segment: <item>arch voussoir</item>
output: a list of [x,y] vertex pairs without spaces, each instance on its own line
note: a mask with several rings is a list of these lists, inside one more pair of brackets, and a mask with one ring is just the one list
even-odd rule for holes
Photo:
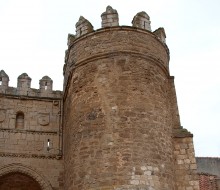
[[52,190],[52,187],[50,183],[40,172],[33,168],[29,166],[24,165],[20,163],[11,163],[13,164],[6,165],[0,168],[0,177],[1,177],[10,173],[18,172],[21,173],[25,174],[29,176],[35,180],[39,184],[42,189],[43,190]]

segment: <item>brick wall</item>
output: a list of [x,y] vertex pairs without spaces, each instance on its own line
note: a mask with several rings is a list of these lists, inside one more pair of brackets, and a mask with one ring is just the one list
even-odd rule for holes
[[197,167],[194,150],[193,141],[192,137],[188,136],[184,137],[175,137],[174,140],[174,150],[175,166],[176,186],[176,190],[199,190],[199,184],[197,172]]
[[217,181],[217,177],[218,176],[209,174],[201,173],[199,175],[199,180],[200,190],[219,190],[220,188],[218,188]]

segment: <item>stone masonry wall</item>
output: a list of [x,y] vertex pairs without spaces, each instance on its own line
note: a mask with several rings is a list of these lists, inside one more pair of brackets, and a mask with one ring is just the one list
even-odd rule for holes
[[[55,158],[46,157],[32,157],[28,158],[28,155],[27,157],[19,155],[17,155],[17,157],[13,155],[8,155],[6,156],[0,156],[0,169],[1,171],[3,168],[8,166],[9,170],[6,174],[2,174],[0,170],[0,173],[0,179],[6,175],[8,174],[21,173],[27,174],[29,176],[33,178],[33,177],[35,173],[41,177],[39,177],[35,179],[34,180],[40,184],[48,184],[40,188],[43,190],[63,190],[63,162],[62,160],[58,160]],[[15,169],[10,170],[10,165],[15,165]],[[20,171],[19,166],[22,165],[24,169]],[[18,166],[18,170],[16,166],[16,164]]]
[[[35,171],[41,175],[43,179],[47,180],[53,189],[62,189],[63,184],[62,181],[63,169],[62,152],[61,147],[62,149],[61,128],[60,129],[61,121],[61,100],[57,98],[38,98],[23,96],[14,96],[5,94],[1,94],[0,97],[0,178],[1,176],[1,168],[13,164],[21,164],[25,168],[31,167]],[[17,126],[19,112],[23,114],[22,125]],[[11,173],[19,172],[15,170]],[[49,150],[48,147],[48,138],[49,140]]]
[[[39,89],[31,89],[31,79],[25,72],[18,77],[17,89],[9,86],[9,78],[5,71],[0,70],[0,188],[16,188],[29,185],[32,189],[53,190],[199,190],[199,183],[191,133],[181,127],[174,84],[174,78],[169,75],[169,50],[166,44],[166,35],[164,29],[160,28],[151,33],[150,18],[146,12],[139,12],[132,21],[133,27],[125,26],[119,26],[118,12],[109,5],[102,15],[102,28],[94,31],[92,25],[88,20],[81,16],[76,25],[76,35],[68,34],[68,49],[65,56],[64,73],[64,93],[53,90],[53,80],[45,75],[39,82]],[[10,180],[12,186],[8,187]]]
[[[75,42],[69,42],[69,48],[66,54],[66,62],[64,69],[64,86],[65,88],[70,73],[76,65],[85,64],[86,59],[93,59],[98,56],[101,58],[107,54],[110,56],[118,52],[123,52],[127,53],[131,52],[136,53],[137,56],[142,56],[154,59],[160,64],[163,68],[168,70],[169,55],[169,51],[164,44],[160,42],[156,36],[150,32],[143,30],[135,28],[129,27],[116,27],[112,28],[106,28],[100,29],[94,33],[94,31],[76,40],[72,35],[69,35],[69,39],[73,39]],[[71,48],[74,44],[77,48]],[[160,54],[157,53],[160,52]]]
[[88,34],[85,38],[79,38],[69,50],[68,68],[73,70],[72,76],[67,83],[67,89],[64,95],[65,102],[64,105],[65,145],[65,189],[78,189],[82,190],[95,189],[158,189],[170,190],[174,188],[172,136],[172,128],[168,92],[169,88],[168,59],[169,61],[168,49],[151,33],[129,27],[120,27],[112,29],[104,29],[100,30],[95,33]]
[[[69,89],[69,95],[65,103],[65,114],[64,118],[65,122],[65,169],[65,177],[67,189],[95,189],[99,188],[116,189],[122,189],[126,187],[130,189],[136,188],[173,189],[174,176],[172,174],[173,169],[171,131],[171,126],[169,118],[168,103],[166,94],[167,82],[166,76],[163,71],[152,62],[139,58],[128,55],[120,55],[110,59],[96,60],[78,68],[74,74],[71,84],[73,84]],[[76,74],[78,78],[73,78]]]
[[175,165],[176,185],[176,190],[199,190],[199,177],[197,173],[197,167],[194,150],[193,142],[192,137],[187,137],[175,138],[174,136],[174,149]]

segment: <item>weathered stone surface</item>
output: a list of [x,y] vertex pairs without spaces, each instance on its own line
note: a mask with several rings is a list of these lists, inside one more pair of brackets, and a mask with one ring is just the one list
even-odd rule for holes
[[174,142],[173,141],[174,147],[175,169],[175,177],[176,185],[175,189],[181,190],[182,189],[188,189],[199,190],[199,177],[197,174],[197,167],[194,150],[193,145],[192,137],[188,136],[184,136],[186,137],[175,137],[173,138]]
[[166,43],[166,36],[164,28],[159,28],[153,32],[163,43]]
[[132,21],[133,28],[134,27],[145,29],[149,31],[151,31],[150,18],[148,14],[146,12],[142,11],[142,12],[137,13],[134,17]]
[[64,104],[65,146],[65,167],[70,169],[65,171],[65,184],[67,189],[140,189],[174,189],[174,183],[172,143],[172,126],[170,112],[169,92],[170,88],[168,69],[168,64],[169,56],[167,48],[152,35],[146,32],[134,30],[128,27],[122,27],[109,30],[101,30],[78,41],[76,40],[70,51],[70,59],[74,59],[75,65],[73,76],[78,76],[70,79]]
[[106,11],[104,13],[103,12],[101,16],[102,20],[102,26],[103,28],[106,27],[118,26],[119,24],[119,20],[117,10],[113,9],[111,6],[107,6]]
[[[14,91],[10,90],[12,88],[7,86],[4,92],[0,94],[0,189],[31,189],[36,190],[41,189],[45,190],[62,189],[63,185],[63,161],[61,158],[61,141],[62,141],[60,132],[61,116],[61,91],[59,93],[52,91],[52,80],[48,77],[43,77],[40,86],[42,92],[38,93],[44,97],[28,96],[24,93],[21,97],[17,91],[24,92],[27,90],[31,91],[30,84],[30,77],[26,74],[24,74],[19,77],[18,86]],[[48,82],[48,89],[45,89],[45,82]],[[49,149],[47,148],[48,144],[48,138],[50,141],[50,145]],[[20,113],[23,117],[21,118],[17,117]],[[19,118],[21,123],[18,125],[17,124]],[[51,93],[45,94],[47,90]]]
[[65,63],[63,68],[64,78],[64,88],[63,97],[61,91],[53,91],[52,87],[53,81],[48,76],[44,76],[39,83],[41,88],[37,89],[31,88],[31,78],[25,73],[18,77],[18,88],[8,86],[9,78],[4,71],[0,71],[0,188],[6,189],[29,186],[34,190],[170,190],[199,190],[198,176],[196,172],[197,167],[193,147],[192,134],[181,127],[174,83],[174,78],[169,73],[169,50],[165,43],[165,34],[164,29],[160,28],[152,33],[150,26],[150,17],[144,12],[137,13],[132,22],[134,27],[124,26],[118,26],[118,12],[109,6],[102,15],[102,28],[95,31],[89,21],[81,16],[76,25],[76,35],[68,35],[68,49],[65,54]]
[[91,23],[86,19],[82,16],[80,16],[79,20],[76,24],[76,37],[79,37],[83,35],[93,31],[93,27]]

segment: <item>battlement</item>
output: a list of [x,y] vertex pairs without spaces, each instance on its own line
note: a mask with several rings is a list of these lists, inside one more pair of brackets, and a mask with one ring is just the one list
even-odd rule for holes
[[[156,30],[153,32],[151,30],[151,23],[149,15],[146,12],[142,11],[143,12],[139,12],[133,17],[132,24],[131,28],[132,27],[140,29],[146,30],[153,33],[162,43],[165,43],[166,34],[163,28],[160,28]],[[80,16],[79,20],[76,24],[76,34],[74,35],[69,35],[68,40],[68,45],[72,44],[72,40],[73,42],[75,39],[84,35],[95,31],[92,24],[85,18],[82,16]],[[102,28],[115,27],[119,26],[119,18],[117,10],[113,9],[111,6],[107,6],[106,11],[101,14],[101,24]]]
[[12,95],[19,96],[41,97],[56,98],[61,98],[62,96],[62,91],[54,91],[53,88],[53,82],[51,78],[47,76],[41,77],[43,78],[39,80],[39,89],[37,89],[31,88],[31,80],[32,80],[28,75],[27,73],[22,73],[22,74],[18,76],[17,83],[17,88],[9,86],[9,78],[7,74],[6,74],[4,70],[1,70],[0,73],[0,94]]
[[[169,50],[166,44],[166,36],[164,28],[159,28],[152,32],[151,28],[151,24],[150,17],[147,13],[143,11],[139,12],[133,17],[131,26],[119,26],[119,16],[117,10],[113,9],[111,6],[107,6],[106,10],[101,15],[101,28],[94,30],[93,25],[85,18],[81,15],[75,26],[76,28],[76,34],[68,34],[68,43],[67,41],[68,48],[66,51],[65,59],[65,63],[63,68],[64,80],[64,92],[65,92],[68,81],[69,76],[71,76],[71,71],[78,65],[82,64],[87,59],[92,59],[104,56],[109,56],[109,53],[116,53],[141,54],[146,56],[155,60],[159,60],[160,64],[167,73],[169,72],[168,66],[169,58]],[[152,47],[152,43],[155,43],[155,51]],[[159,54],[158,52],[164,52]]]

